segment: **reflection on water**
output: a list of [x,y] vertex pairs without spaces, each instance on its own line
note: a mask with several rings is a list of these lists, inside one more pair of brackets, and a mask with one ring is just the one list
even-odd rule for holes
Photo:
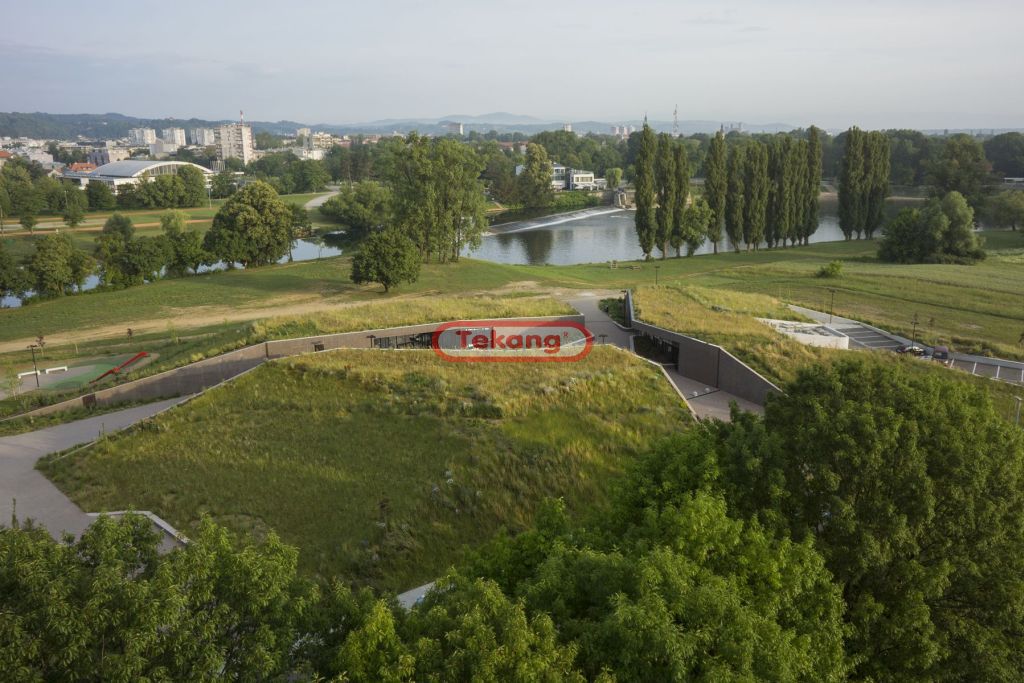
[[[465,250],[464,255],[500,263],[540,265],[545,264],[562,265],[643,259],[643,255],[636,237],[634,221],[635,211],[611,210],[606,207],[556,216],[495,226],[491,229],[495,234],[484,237],[481,246],[475,251]],[[809,238],[812,243],[843,240],[835,213],[823,208],[818,230]],[[713,246],[707,242],[694,253],[699,254],[713,253]],[[719,251],[730,249],[728,241],[724,240],[719,246]]]
[[[296,240],[292,250],[292,258],[295,262],[306,261],[341,255],[342,249],[337,246],[332,246],[329,239],[315,237],[313,238]],[[226,263],[220,262],[210,265],[204,265],[199,268],[199,273],[207,273],[226,269]],[[14,297],[2,297],[0,301],[0,307],[17,307],[21,306],[21,301]],[[99,277],[92,274],[86,281],[82,291],[89,291],[99,286]],[[286,263],[290,260],[286,254],[278,263]],[[240,263],[235,266],[241,268]]]

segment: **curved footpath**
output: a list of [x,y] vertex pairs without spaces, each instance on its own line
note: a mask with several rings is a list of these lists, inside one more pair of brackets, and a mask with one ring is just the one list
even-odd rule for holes
[[68,449],[94,441],[103,434],[121,430],[186,400],[189,397],[179,397],[101,415],[14,436],[0,437],[0,524],[8,524],[15,513],[20,521],[30,519],[45,526],[54,538],[59,540],[64,532],[79,536],[94,519],[83,511],[41,473],[34,468],[38,460],[48,454]]

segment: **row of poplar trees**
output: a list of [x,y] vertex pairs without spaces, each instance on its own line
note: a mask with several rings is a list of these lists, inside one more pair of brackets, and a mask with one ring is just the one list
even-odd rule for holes
[[691,252],[707,238],[716,252],[725,235],[735,250],[806,244],[818,225],[818,201],[821,178],[821,145],[818,128],[810,127],[806,141],[783,136],[767,141],[751,139],[729,146],[721,132],[712,139],[705,163],[704,196],[687,205],[689,193],[689,167],[683,146],[665,134],[656,137],[645,124],[636,163],[636,229],[641,248],[648,259],[656,246],[665,257],[667,246],[687,243]]
[[866,132],[854,127],[847,131],[839,176],[838,209],[840,229],[848,241],[855,235],[859,240],[863,235],[870,239],[882,224],[884,216],[884,203],[889,191],[890,163],[889,139],[884,133],[877,131]]

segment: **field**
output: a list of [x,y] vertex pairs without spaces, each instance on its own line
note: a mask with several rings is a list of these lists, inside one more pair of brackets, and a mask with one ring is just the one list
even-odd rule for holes
[[450,364],[428,351],[339,351],[271,363],[125,434],[114,436],[87,450],[41,464],[42,469],[85,510],[150,509],[187,533],[205,513],[239,533],[263,534],[271,528],[300,550],[303,571],[401,591],[435,578],[460,555],[463,546],[481,543],[501,528],[525,529],[543,498],[561,496],[577,511],[598,509],[606,499],[609,486],[628,460],[655,440],[689,423],[687,410],[654,366],[609,347],[598,347],[583,362],[543,364]]
[[[538,294],[558,289],[618,289],[662,282],[765,293],[786,301],[820,309],[828,305],[828,288],[836,288],[835,312],[900,331],[909,331],[911,318],[917,312],[925,342],[950,342],[959,350],[984,351],[1011,357],[1024,354],[1018,340],[1024,329],[1024,306],[1020,306],[1020,292],[1024,291],[1024,232],[989,232],[986,244],[995,251],[986,262],[973,266],[880,264],[874,257],[877,242],[852,241],[746,253],[732,253],[626,264],[613,269],[606,264],[566,266],[514,266],[464,259],[452,265],[426,264],[418,283],[384,295],[378,286],[355,286],[349,280],[350,260],[345,257],[163,281],[122,291],[98,292],[33,304],[20,309],[0,311],[0,352],[21,348],[38,334],[54,335],[55,344],[121,335],[126,327],[152,332],[170,325],[180,329],[270,317],[283,309],[307,312],[330,309],[356,301],[427,295],[513,291]],[[843,260],[843,277],[832,279],[816,278],[817,269],[832,260]]]

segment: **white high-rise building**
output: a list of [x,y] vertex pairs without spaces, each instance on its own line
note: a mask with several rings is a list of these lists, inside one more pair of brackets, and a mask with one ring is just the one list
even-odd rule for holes
[[218,157],[222,160],[233,158],[238,158],[246,165],[255,159],[255,152],[252,131],[251,127],[245,124],[228,124],[220,126],[217,130]]
[[311,133],[311,129],[307,127],[302,127],[297,129],[296,134],[297,137],[302,137],[308,139]]
[[180,147],[186,145],[185,130],[182,128],[178,128],[166,128],[161,131],[161,139],[166,143],[176,145]]
[[191,140],[191,144],[202,146],[211,146],[217,144],[216,131],[210,128],[194,128],[189,131]]
[[155,143],[157,138],[155,129],[149,128],[137,128],[129,130],[129,144],[141,146]]

